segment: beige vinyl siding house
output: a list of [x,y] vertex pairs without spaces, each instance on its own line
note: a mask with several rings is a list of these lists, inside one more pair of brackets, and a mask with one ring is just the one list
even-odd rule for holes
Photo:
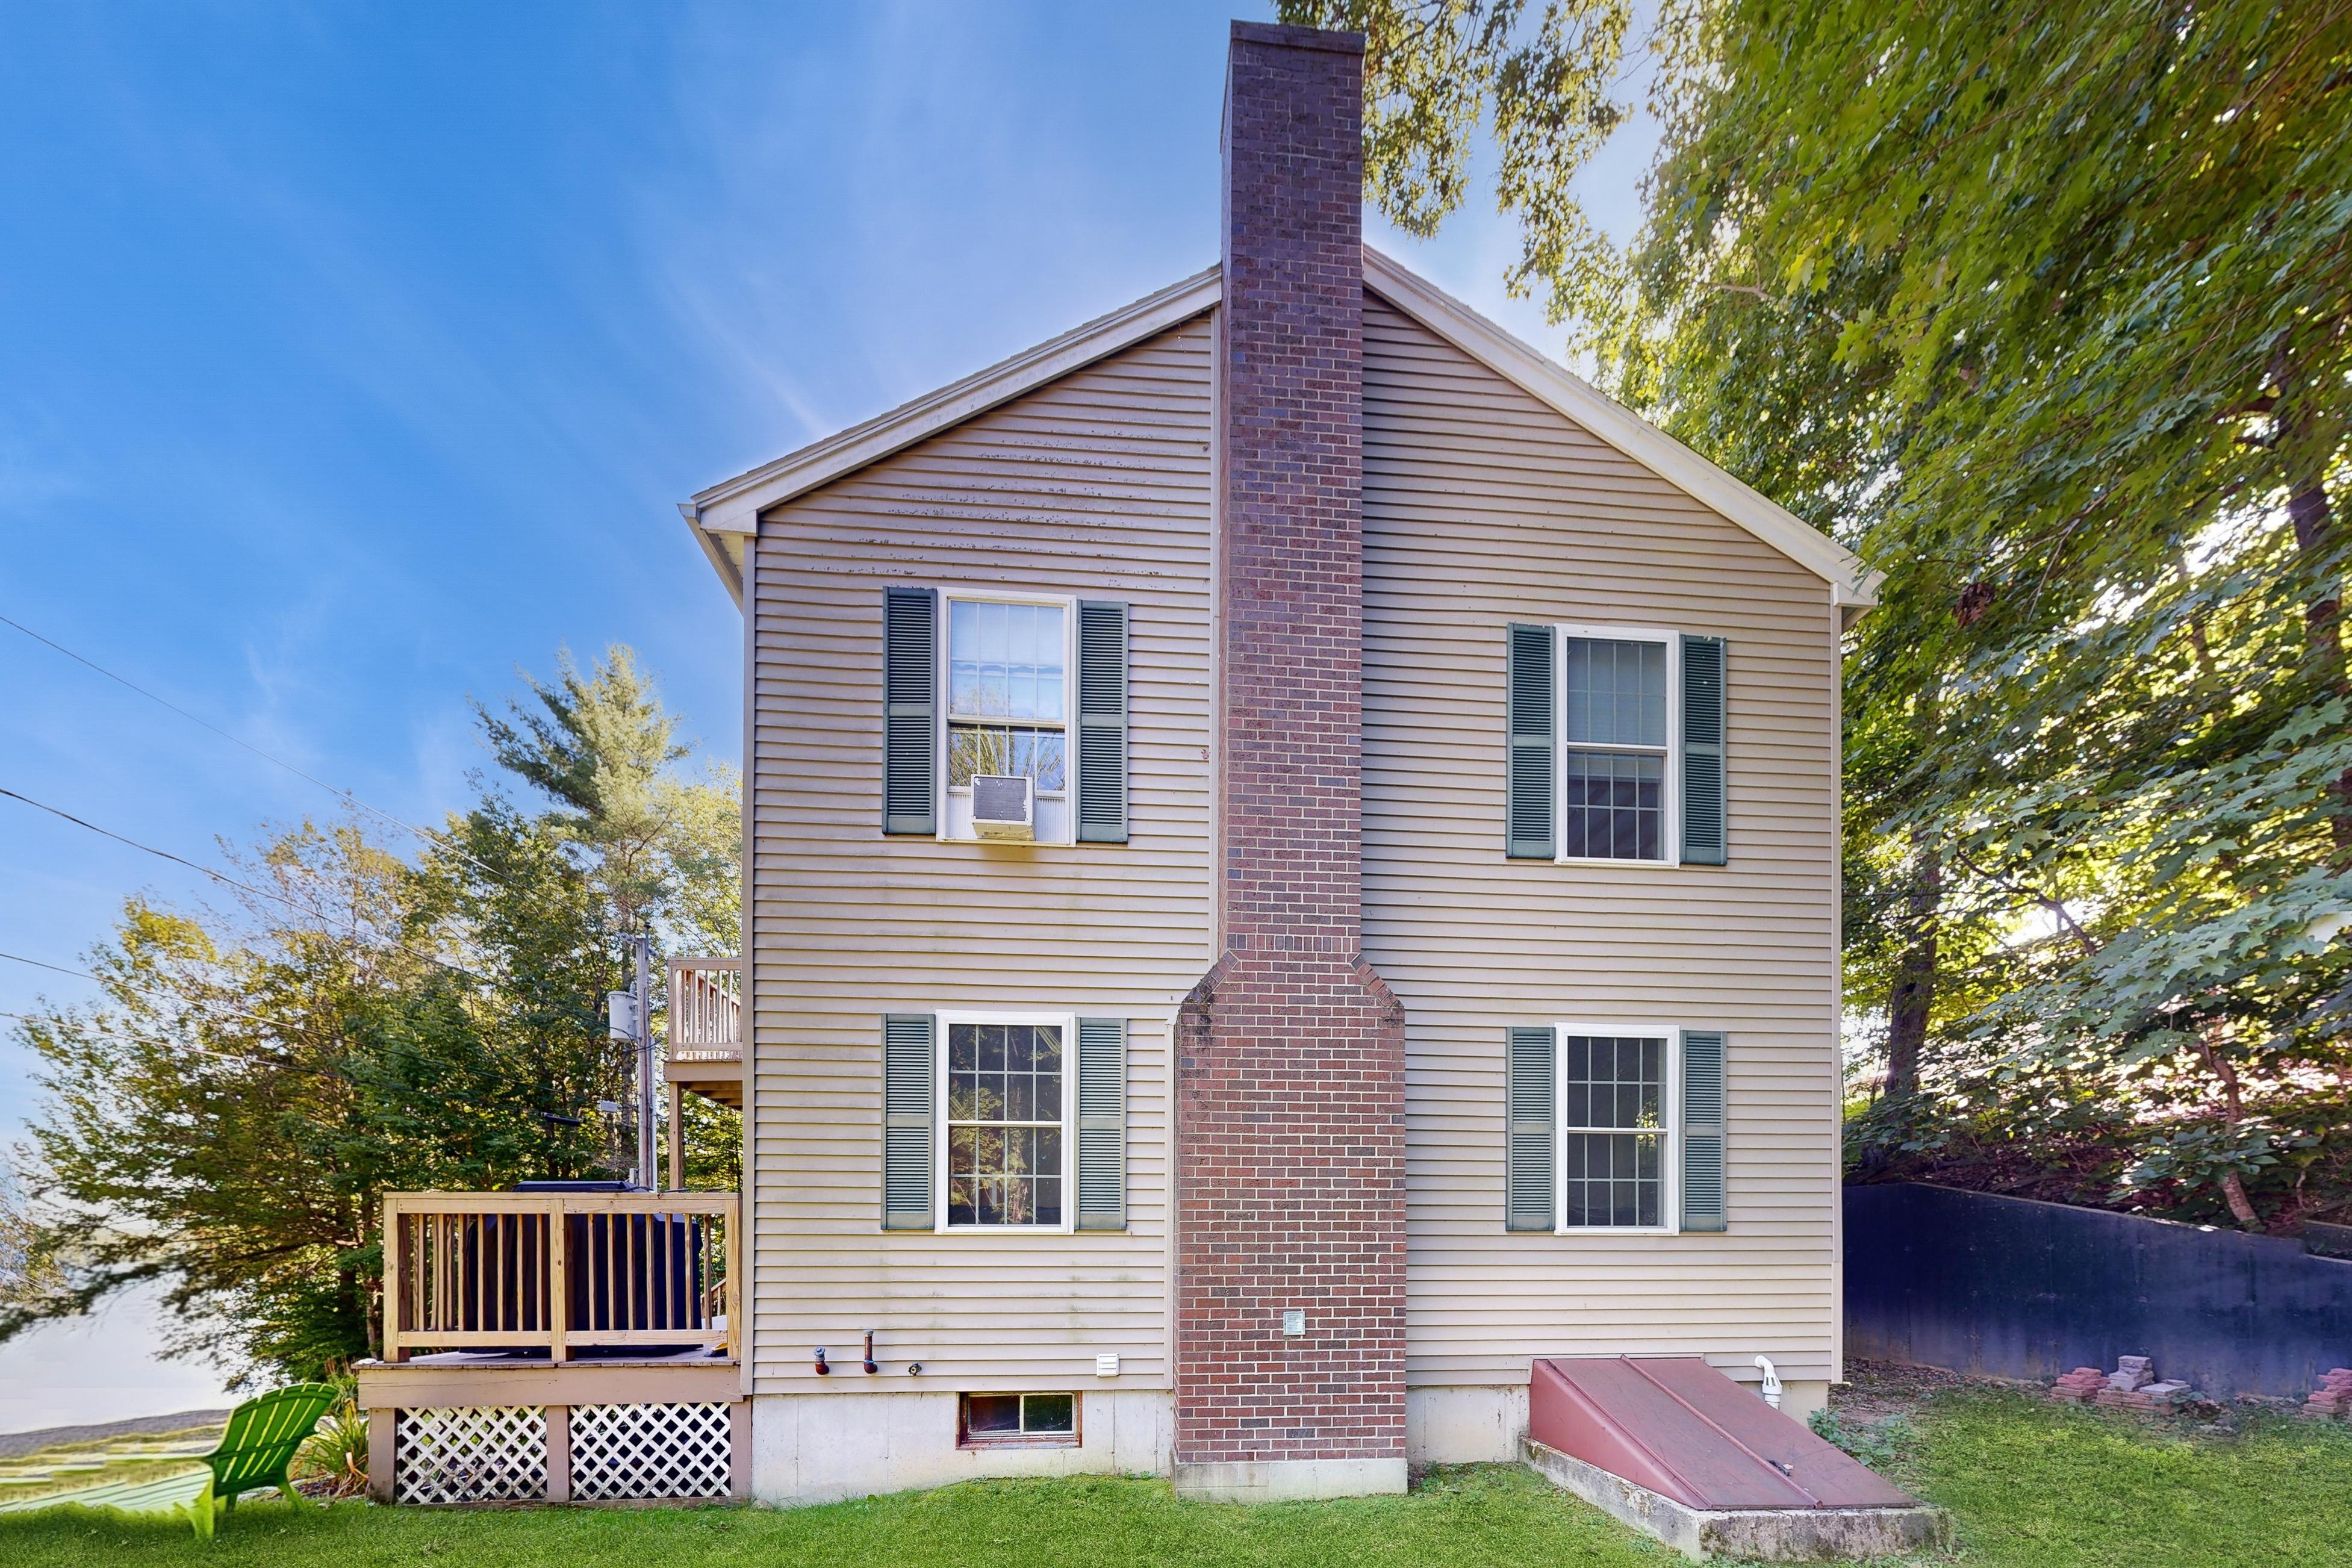
[[746,615],[745,1324],[751,1492],[771,1502],[814,1501],[985,1475],[1150,1470],[1202,1498],[1306,1497],[1402,1489],[1409,1461],[1516,1458],[1536,1358],[1694,1356],[1754,1387],[1769,1357],[1800,1415],[1837,1378],[1839,638],[1875,580],[1839,545],[1360,241],[1357,46],[1345,36],[1236,25],[1226,121],[1227,223],[1221,265],[884,416],[703,491],[680,510]]
[[[920,1389],[1167,1388],[1166,1127],[1169,1019],[1209,962],[1210,331],[1200,315],[763,513],[746,574],[753,644],[753,738],[750,780],[752,1056],[749,1123],[753,1275],[751,1387],[755,1394],[906,1394],[906,1360],[921,1360]],[[1129,612],[1129,842],[1015,846],[882,837],[884,591],[903,584],[1124,601]],[[1128,1228],[1110,1234],[881,1235],[881,1018],[893,1014],[1034,1009],[1128,1019]],[[894,1368],[889,1379],[859,1374],[856,1351],[869,1329]],[[810,1352],[830,1346],[836,1371],[820,1380]],[[1117,1377],[1097,1378],[1097,1356],[1120,1357]]]
[[[1837,610],[1822,580],[1580,426],[1373,293],[1365,304],[1364,951],[1405,1006],[1411,1254],[1407,1373],[1429,1457],[1454,1457],[1524,1401],[1528,1358],[1572,1342],[1580,1353],[1706,1354],[1752,1380],[1755,1353],[1773,1359],[1801,1408],[1835,1375]],[[1514,621],[1674,629],[1725,637],[1728,652],[1728,864],[1557,864],[1503,857],[1506,627]],[[1728,1230],[1708,1234],[1506,1234],[1502,1227],[1506,1028],[1551,1021],[1638,1021],[1722,1031],[1728,1037]]]
[[[753,631],[751,1201],[753,1394],[906,1394],[907,1380],[858,1376],[855,1352],[869,1329],[885,1352],[920,1357],[929,1387],[1137,1394],[1119,1461],[1165,1460],[1170,1312],[1167,1159],[1170,1016],[1213,957],[1210,889],[1213,311],[1115,352],[762,512],[743,570]],[[1836,602],[1823,580],[1372,291],[1365,300],[1364,952],[1404,1005],[1408,1038],[1409,1377],[1418,1458],[1507,1458],[1538,1353],[1705,1354],[1752,1380],[1754,1354],[1777,1363],[1801,1411],[1836,1376]],[[902,584],[1123,600],[1130,606],[1130,842],[1006,847],[881,837],[883,589]],[[881,1018],[901,1012],[1042,1008],[1129,1020],[1128,1229],[1117,1235],[880,1235]],[[1503,857],[1505,626],[1528,620],[1705,632],[1728,645],[1728,865],[1553,865]],[[1502,1224],[1505,1029],[1549,1021],[1633,1021],[1721,1030],[1728,1037],[1728,1228],[1724,1234],[1507,1234]],[[835,1372],[820,1378],[810,1351],[831,1346]],[[1110,1449],[1069,1463],[1109,1468]]]

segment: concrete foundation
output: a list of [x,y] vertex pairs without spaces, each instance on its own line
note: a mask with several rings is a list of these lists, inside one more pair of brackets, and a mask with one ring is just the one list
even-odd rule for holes
[[795,1506],[942,1486],[982,1478],[1169,1473],[1173,1446],[1173,1401],[1165,1391],[1081,1391],[1080,1443],[1069,1447],[959,1448],[956,1393],[759,1395],[752,1400],[751,1490],[753,1500],[769,1505]]
[[1766,1562],[1813,1562],[1897,1556],[1950,1546],[1952,1525],[1943,1511],[1933,1507],[1720,1510],[1694,1509],[1532,1439],[1522,1439],[1524,1462],[1562,1489],[1696,1560],[1719,1556]]
[[[1181,1495],[1210,1500],[1254,1502],[1402,1492],[1411,1464],[1511,1463],[1522,1458],[1528,1427],[1528,1389],[1522,1385],[1411,1389],[1407,1396],[1406,1459],[1300,1460],[1177,1466],[1173,1461],[1173,1401],[1165,1391],[1082,1391],[1080,1443],[1065,1447],[964,1449],[956,1447],[956,1394],[952,1392],[759,1396],[751,1402],[750,1493],[760,1503],[792,1506],[942,1486],[980,1478],[1107,1474],[1172,1476]],[[1800,1421],[1826,1403],[1827,1384],[1790,1382],[1781,1408]]]
[[1255,1503],[1324,1499],[1405,1492],[1408,1482],[1408,1465],[1404,1458],[1349,1459],[1301,1459],[1276,1461],[1183,1464],[1175,1467],[1174,1480],[1178,1494],[1197,1500]]
[[1412,1388],[1407,1392],[1407,1455],[1413,1464],[1514,1463],[1528,1423],[1528,1389],[1523,1382],[1514,1386]]

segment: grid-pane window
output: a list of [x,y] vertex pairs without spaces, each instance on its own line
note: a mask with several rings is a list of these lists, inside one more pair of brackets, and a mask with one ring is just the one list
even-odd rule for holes
[[947,1209],[949,1226],[1059,1226],[1063,1219],[1064,1029],[1056,1025],[953,1023],[948,1028]]
[[1662,641],[1570,637],[1565,639],[1562,853],[1569,858],[1658,860],[1665,858],[1665,798],[1668,726],[1668,648]]
[[1040,795],[1056,794],[1066,788],[1066,616],[1064,606],[971,600],[950,600],[948,638],[949,784],[952,787],[968,787],[975,775],[1028,775]]
[[1664,1197],[1664,1089],[1668,1050],[1664,1037],[1567,1036],[1562,1041],[1564,1225],[1568,1226],[1654,1226],[1661,1223]]

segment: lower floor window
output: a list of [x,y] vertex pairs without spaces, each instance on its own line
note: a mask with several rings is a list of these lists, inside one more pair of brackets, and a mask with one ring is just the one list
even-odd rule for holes
[[1564,1226],[1657,1226],[1662,1221],[1664,1191],[1662,1175],[1667,1041],[1660,1037],[1569,1036],[1562,1037],[1563,1222]]
[[965,1394],[960,1399],[959,1442],[963,1447],[981,1447],[995,1445],[1067,1445],[1078,1441],[1078,1395],[1063,1394]]
[[953,1022],[948,1029],[947,1222],[951,1226],[1059,1226],[1063,1221],[1064,1030],[1055,1025]]

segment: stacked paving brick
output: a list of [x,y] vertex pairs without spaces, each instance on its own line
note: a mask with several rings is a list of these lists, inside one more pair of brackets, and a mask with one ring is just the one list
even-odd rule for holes
[[2198,1398],[2196,1392],[2187,1382],[2157,1380],[2149,1357],[2142,1356],[2121,1356],[2116,1372],[2105,1373],[2095,1367],[2080,1367],[2056,1380],[2048,1395],[2054,1401],[2128,1410],[2147,1414],[2172,1414]]
[[2352,1421],[2352,1368],[2335,1368],[2326,1373],[2301,1408],[2301,1414],[2311,1418]]
[[2088,1404],[2106,1386],[2108,1374],[2098,1367],[2079,1367],[2057,1379],[2049,1392],[2049,1397],[2054,1401],[2080,1405]]

